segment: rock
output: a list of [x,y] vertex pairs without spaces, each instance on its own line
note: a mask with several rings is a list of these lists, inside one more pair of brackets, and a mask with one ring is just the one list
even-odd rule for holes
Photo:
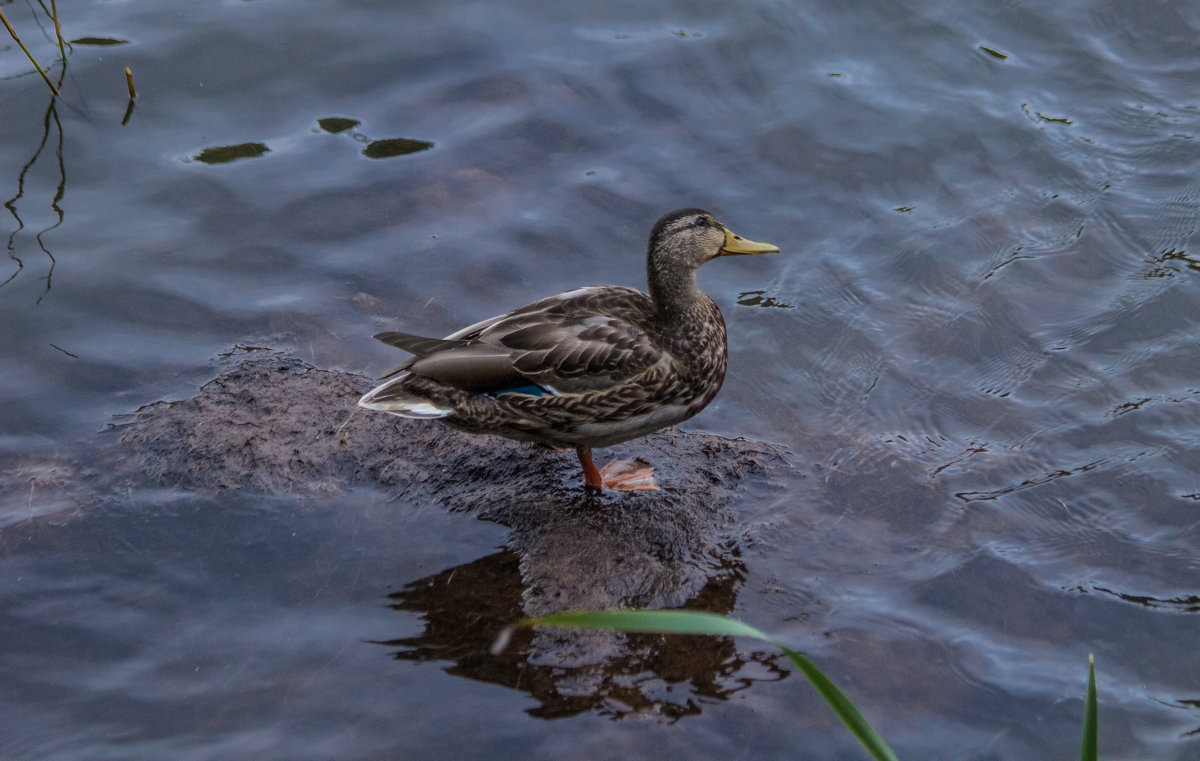
[[597,458],[638,456],[656,467],[661,490],[595,494],[585,490],[575,453],[538,448],[496,437],[471,436],[430,421],[409,420],[356,408],[356,400],[375,383],[364,376],[317,368],[285,353],[242,349],[224,358],[220,374],[189,400],[154,403],[134,412],[91,444],[86,467],[60,457],[32,458],[0,470],[0,504],[14,506],[15,520],[31,495],[77,515],[105,502],[127,500],[131,491],[160,489],[204,495],[234,492],[318,499],[365,488],[385,490],[399,519],[440,504],[510,528],[503,551],[407,584],[390,596],[393,607],[421,614],[427,625],[423,635],[379,642],[396,650],[396,658],[454,660],[453,673],[528,690],[541,704],[535,715],[566,715],[588,710],[658,712],[674,718],[695,710],[685,693],[677,700],[644,678],[649,671],[669,683],[685,680],[704,687],[702,694],[720,698],[742,687],[723,685],[717,676],[741,660],[731,642],[722,638],[680,639],[551,629],[521,630],[509,651],[496,658],[486,648],[503,626],[524,615],[583,608],[688,606],[723,614],[733,611],[743,569],[737,555],[738,497],[760,500],[786,462],[782,447],[669,429],[597,454]]
[[511,528],[509,547],[519,554],[526,589],[522,608],[531,615],[570,608],[627,606],[668,607],[682,604],[698,592],[722,561],[721,544],[734,517],[729,503],[745,476],[762,477],[785,462],[782,447],[667,429],[618,448],[654,463],[662,487],[659,491],[593,494],[584,489],[575,454],[538,448],[496,437],[467,435],[436,423],[368,412],[354,404],[374,383],[364,376],[316,368],[294,357],[264,350],[231,356],[230,366],[189,401],[153,403],[135,413],[133,421],[118,427],[124,470],[147,477],[156,486],[208,493],[234,489],[273,494],[321,495],[370,484],[395,492],[398,503],[440,503],[450,510],[467,511]]

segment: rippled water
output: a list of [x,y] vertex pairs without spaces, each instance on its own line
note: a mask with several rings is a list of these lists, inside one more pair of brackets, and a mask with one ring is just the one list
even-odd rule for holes
[[[1077,752],[1087,654],[1097,655],[1103,758],[1184,759],[1200,754],[1200,669],[1195,656],[1200,609],[1200,264],[1199,17],[1186,3],[661,3],[585,7],[548,3],[131,3],[63,7],[64,34],[74,43],[57,102],[15,47],[0,50],[0,192],[8,257],[0,274],[0,458],[84,456],[110,417],[162,398],[186,398],[215,373],[209,360],[238,343],[291,349],[316,365],[377,373],[396,359],[368,336],[384,327],[438,334],[550,293],[597,281],[641,285],[645,236],[657,215],[680,206],[706,206],[743,235],[780,244],[781,256],[714,262],[699,276],[731,324],[731,373],[721,397],[688,427],[784,443],[794,454],[783,497],[737,504],[744,537],[738,587],[719,592],[735,614],[810,652],[907,758],[1063,758]],[[488,661],[484,644],[440,640],[434,626],[485,600],[428,601],[420,584],[474,573],[512,577],[501,528],[437,509],[398,513],[381,493],[314,502],[152,493],[84,509],[43,498],[34,482],[0,506],[0,756],[13,759],[266,757],[860,757],[803,682],[749,642],[682,652],[722,666],[673,681],[657,666],[621,679],[662,679],[652,705],[574,703],[520,682],[517,665]],[[27,6],[5,10],[44,63],[56,53]],[[140,97],[128,119],[123,66],[132,67]]]

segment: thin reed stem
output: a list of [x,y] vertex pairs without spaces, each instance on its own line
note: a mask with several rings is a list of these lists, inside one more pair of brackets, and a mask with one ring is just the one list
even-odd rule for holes
[[66,59],[65,46],[55,0],[51,0],[51,14],[54,24],[55,31],[59,47],[60,55],[65,65]]
[[17,33],[7,18],[2,9],[0,9],[0,20],[6,28],[14,40],[25,54],[55,96],[59,96],[59,91],[36,60],[32,54],[21,41]]

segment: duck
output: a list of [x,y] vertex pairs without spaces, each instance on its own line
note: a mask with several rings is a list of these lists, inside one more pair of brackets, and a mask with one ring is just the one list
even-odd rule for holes
[[413,355],[381,376],[382,383],[361,397],[358,406],[407,418],[431,420],[470,434],[489,434],[561,450],[575,449],[587,490],[636,490],[657,488],[651,467],[620,462],[597,469],[591,450],[616,445],[692,418],[717,397],[727,370],[727,329],[716,302],[696,285],[698,267],[721,256],[775,254],[780,247],[740,237],[703,209],[685,208],[663,215],[652,227],[646,259],[648,293],[618,285],[585,286],[554,295],[463,328],[440,339],[399,332],[379,332],[373,338]]

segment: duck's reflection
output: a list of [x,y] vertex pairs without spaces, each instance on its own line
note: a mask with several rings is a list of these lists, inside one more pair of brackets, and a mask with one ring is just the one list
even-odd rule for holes
[[[781,680],[788,672],[776,664],[778,656],[764,653],[742,654],[730,638],[671,635],[631,635],[573,630],[518,630],[508,648],[498,656],[489,654],[490,646],[504,625],[524,617],[523,601],[529,590],[522,581],[521,560],[516,552],[505,550],[409,583],[389,596],[391,608],[419,614],[426,623],[420,635],[377,642],[395,649],[394,658],[405,661],[446,661],[448,673],[525,691],[538,702],[528,713],[539,718],[559,718],[591,711],[617,718],[633,714],[659,716],[670,721],[701,713],[704,703],[725,699],[756,682]],[[684,607],[725,614],[733,609],[742,569],[736,561],[718,570]]]

